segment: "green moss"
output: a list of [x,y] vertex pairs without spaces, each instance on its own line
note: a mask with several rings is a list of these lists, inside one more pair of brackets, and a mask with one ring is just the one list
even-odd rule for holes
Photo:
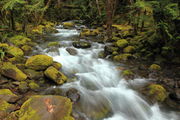
[[6,111],[10,108],[13,106],[4,100],[0,99],[0,111]]
[[19,56],[23,56],[24,54],[24,53],[20,48],[12,46],[11,46],[7,48],[6,53],[7,53],[15,57]]
[[10,46],[8,44],[4,43],[0,43],[0,48],[2,48],[6,49]]
[[156,64],[152,64],[149,68],[151,70],[161,70],[161,67],[160,66]]
[[32,33],[35,34],[42,35],[44,31],[45,26],[41,25],[39,25],[37,26],[32,29]]
[[31,46],[27,45],[25,45],[20,48],[26,53],[31,52],[33,50]]
[[45,72],[44,73],[46,76],[47,77],[52,80],[58,84],[63,84],[66,80],[67,82],[67,77],[62,73],[60,72],[55,68],[51,66],[52,67],[47,68]]
[[24,92],[28,90],[28,83],[24,81],[23,81],[21,82],[20,83],[18,87],[19,89],[20,90]]
[[63,25],[65,28],[69,28],[74,27],[74,23],[72,22],[64,22]]
[[62,64],[57,62],[53,62],[52,66],[56,68],[58,71],[61,67],[62,69]]
[[24,36],[18,35],[17,35],[13,37],[8,40],[16,46],[20,46],[29,44],[31,41],[32,40]]
[[135,51],[135,47],[133,46],[128,46],[124,48],[123,51],[123,52],[128,53],[133,53]]
[[35,70],[43,70],[47,68],[48,66],[52,65],[53,61],[53,58],[46,55],[37,55],[30,57],[26,62],[26,64],[25,64],[27,68],[29,68]]
[[32,90],[36,90],[39,89],[39,85],[34,82],[30,82],[29,85],[29,86]]
[[120,39],[119,37],[115,37],[115,36],[111,39],[115,41],[116,41]]
[[160,102],[163,102],[167,97],[167,93],[163,86],[156,84],[152,84],[148,86],[149,91],[148,94],[156,100]]
[[7,77],[11,78],[15,80],[21,81],[26,79],[27,77],[23,72],[16,67],[16,66],[9,62],[4,62],[1,69],[2,73],[1,71],[2,75],[3,75]]
[[61,45],[58,43],[60,42],[49,42],[48,45],[48,47],[57,46]]
[[118,62],[122,61],[126,61],[127,60],[131,57],[133,56],[130,54],[120,54],[122,55],[117,55],[113,57],[113,60]]
[[31,79],[36,80],[42,78],[44,76],[42,71],[37,71],[30,69],[25,69],[24,71],[30,80]]
[[0,89],[0,95],[11,95],[16,96],[16,95],[12,93],[9,89]]
[[118,40],[116,43],[116,47],[117,46],[121,48],[123,48],[127,46],[128,45],[128,41],[124,39],[120,39],[122,40]]
[[123,76],[127,76],[134,75],[134,73],[130,70],[124,70],[122,73]]

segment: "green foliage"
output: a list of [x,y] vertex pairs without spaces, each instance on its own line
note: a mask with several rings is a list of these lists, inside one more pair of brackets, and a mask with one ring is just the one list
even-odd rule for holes
[[4,50],[0,48],[0,59],[3,60],[5,56],[5,51]]
[[14,10],[12,9],[17,8],[17,6],[25,3],[25,1],[23,0],[5,0],[1,1],[4,5],[3,4],[2,11],[7,10]]

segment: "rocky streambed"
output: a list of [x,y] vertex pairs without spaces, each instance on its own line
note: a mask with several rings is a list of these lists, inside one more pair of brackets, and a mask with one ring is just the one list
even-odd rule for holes
[[[1,63],[0,102],[2,103],[0,107],[0,119],[16,120],[45,120],[43,119],[52,120],[178,120],[179,115],[178,111],[165,107],[164,103],[170,103],[172,107],[178,110],[178,103],[169,99],[167,88],[163,86],[153,79],[146,79],[140,76],[147,77],[151,72],[154,77],[159,73],[161,68],[156,63],[150,66],[140,66],[138,70],[133,68],[137,68],[132,54],[134,50],[133,46],[128,46],[127,40],[121,40],[116,42],[115,45],[103,44],[100,34],[104,35],[102,29],[86,29],[85,26],[76,26],[71,23],[64,23],[64,25],[57,27],[57,33],[48,35],[44,41],[38,42],[40,43],[33,47],[37,49],[30,55],[34,56],[27,56],[23,61],[18,59],[20,63],[7,61]],[[6,52],[14,57],[17,53],[22,54],[22,52],[13,52]],[[118,55],[117,52],[123,48],[125,48],[122,55]],[[124,64],[124,62],[129,60],[131,60],[128,64]],[[17,51],[22,51],[16,47]],[[136,72],[141,73],[143,74],[136,74]],[[115,62],[111,62],[113,58]],[[38,53],[40,55],[33,55]],[[8,44],[3,47],[9,46]]]

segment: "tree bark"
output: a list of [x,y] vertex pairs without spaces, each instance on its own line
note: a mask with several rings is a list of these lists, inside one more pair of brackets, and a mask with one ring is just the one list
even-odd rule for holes
[[15,27],[14,14],[13,10],[10,10],[10,22],[11,30],[15,31]]

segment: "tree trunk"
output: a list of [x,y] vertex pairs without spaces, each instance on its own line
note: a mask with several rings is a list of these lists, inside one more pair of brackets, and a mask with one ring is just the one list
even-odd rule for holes
[[10,22],[11,30],[15,31],[15,27],[14,14],[13,10],[10,10]]
[[116,0],[107,0],[106,3],[106,10],[107,24],[106,22],[107,26],[107,36],[109,40],[112,39],[112,31],[113,17],[115,13]]
[[101,16],[101,10],[99,4],[99,0],[96,0],[96,3],[98,11],[99,16]]

